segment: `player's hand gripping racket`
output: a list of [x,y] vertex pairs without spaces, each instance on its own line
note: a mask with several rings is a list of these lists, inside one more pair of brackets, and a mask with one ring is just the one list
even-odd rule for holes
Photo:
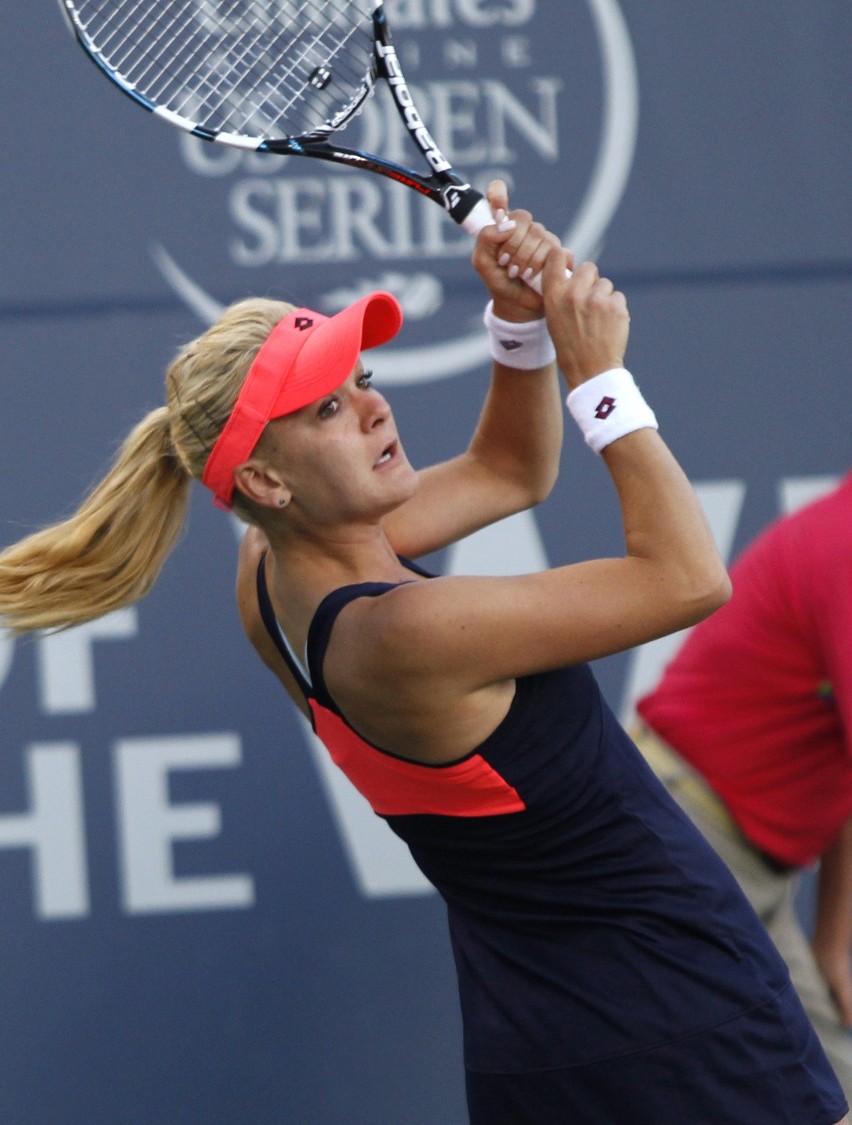
[[[384,175],[438,202],[471,236],[494,221],[484,196],[457,175],[431,135],[415,105],[392,40],[381,0],[178,0],[58,0],[79,43],[104,74],[137,103],[169,123],[206,140],[245,149],[318,158]],[[334,136],[357,114],[381,78],[388,84],[400,115],[428,170],[419,172],[370,153],[337,146]],[[529,283],[540,291],[538,276]]]

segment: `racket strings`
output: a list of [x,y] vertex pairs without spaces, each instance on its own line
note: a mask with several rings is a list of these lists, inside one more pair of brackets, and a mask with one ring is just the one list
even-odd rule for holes
[[[222,109],[228,101],[232,86],[237,82],[242,92],[252,89],[251,109],[246,117],[268,120],[268,107],[273,106],[288,113],[297,99],[303,92],[305,84],[294,77],[299,69],[304,70],[308,53],[316,45],[316,38],[298,55],[294,39],[290,53],[294,56],[288,67],[276,66],[276,60],[269,57],[269,48],[265,43],[265,29],[257,20],[252,27],[246,26],[235,46],[224,56],[220,56],[219,64],[212,69],[213,81],[208,81],[206,76],[202,87],[204,103]],[[259,59],[268,65],[254,85],[250,85]],[[191,94],[177,108],[180,113],[193,108]],[[273,72],[277,79],[272,81]]]
[[303,136],[322,130],[324,124],[361,103],[372,87],[373,52],[369,18],[364,5],[345,0],[67,0],[71,14],[90,49],[122,82],[145,99],[212,132],[228,132],[260,137]]

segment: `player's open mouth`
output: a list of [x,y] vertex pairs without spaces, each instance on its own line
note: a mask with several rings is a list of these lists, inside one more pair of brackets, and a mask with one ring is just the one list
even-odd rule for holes
[[374,464],[374,468],[379,467],[391,461],[396,453],[397,446],[397,442],[393,441],[384,449],[381,455]]

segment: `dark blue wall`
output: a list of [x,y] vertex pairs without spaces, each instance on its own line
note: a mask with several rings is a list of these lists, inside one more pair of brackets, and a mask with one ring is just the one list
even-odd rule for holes
[[[197,490],[186,534],[153,593],[136,608],[59,639],[0,640],[0,1074],[0,1121],[15,1125],[274,1125],[453,1125],[464,1120],[458,1011],[443,909],[390,837],[327,766],[241,635],[232,595],[237,529]],[[706,504],[725,552],[738,551],[769,519],[826,486],[850,466],[850,44],[852,19],[846,0],[674,3],[599,0],[398,0],[397,46],[440,143],[477,182],[501,173],[513,183],[514,198],[600,263],[630,298],[634,330],[628,360]],[[177,344],[200,331],[218,305],[249,293],[272,293],[330,311],[367,287],[392,287],[407,308],[406,335],[375,362],[415,464],[457,452],[473,423],[488,373],[476,341],[483,296],[467,262],[467,240],[429,204],[377,179],[300,160],[241,156],[188,140],[135,109],[88,65],[67,34],[53,3],[7,6],[0,72],[0,374],[4,477],[0,543],[71,510],[129,428],[162,398],[162,372]],[[536,514],[433,560],[439,568],[515,570],[620,550],[619,524],[603,468],[570,432],[559,487]],[[600,663],[599,677],[610,702],[625,714],[676,641]],[[398,145],[391,109],[382,95],[357,124],[358,142]]]

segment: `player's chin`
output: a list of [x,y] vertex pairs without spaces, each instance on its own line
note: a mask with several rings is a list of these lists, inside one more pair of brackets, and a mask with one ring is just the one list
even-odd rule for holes
[[403,454],[391,464],[384,466],[381,470],[377,470],[375,474],[377,478],[376,483],[379,487],[384,500],[389,505],[388,510],[398,507],[416,494],[420,485],[420,476]]

